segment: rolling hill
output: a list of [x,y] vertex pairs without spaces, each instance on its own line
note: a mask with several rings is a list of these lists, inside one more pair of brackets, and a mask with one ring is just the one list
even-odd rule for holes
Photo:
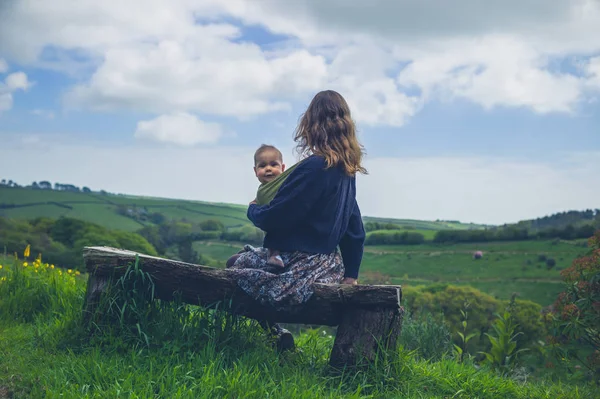
[[[0,216],[29,220],[39,217],[57,218],[61,216],[72,217],[99,224],[108,228],[135,231],[152,223],[151,213],[161,214],[170,219],[180,220],[184,219],[193,222],[201,222],[208,219],[219,219],[228,229],[250,224],[246,216],[246,206],[242,205],[183,200],[92,192],[76,192],[0,186]],[[366,216],[363,221],[395,224],[406,228],[423,230],[466,229],[483,228],[485,225],[465,224],[454,221],[424,221],[420,220],[380,218]]]

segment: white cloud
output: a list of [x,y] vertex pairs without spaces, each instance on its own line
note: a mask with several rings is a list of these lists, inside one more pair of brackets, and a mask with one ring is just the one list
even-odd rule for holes
[[[366,164],[370,174],[366,176],[359,175],[357,185],[359,203],[364,215],[431,220],[446,219],[496,224],[537,217],[570,209],[598,208],[596,199],[600,197],[600,186],[595,183],[600,165],[600,152],[563,154],[554,164],[509,158],[463,157],[368,158]],[[37,181],[41,178],[123,193],[245,204],[252,200],[258,185],[252,170],[252,157],[255,147],[215,148],[135,147],[113,147],[104,143],[77,144],[65,137],[61,141],[44,136],[42,142],[24,144],[19,140],[3,140],[7,150],[0,160],[0,170],[9,171],[5,177],[21,182]],[[44,163],[20,163],[20,157],[25,148],[30,157],[44,159]],[[293,161],[289,157],[286,164],[291,165]],[[192,185],[188,176],[194,176]]]
[[[293,103],[325,88],[339,89],[352,105],[357,121],[366,125],[401,126],[429,100],[463,98],[489,108],[500,106],[527,107],[536,112],[571,112],[589,90],[597,90],[588,75],[575,76],[554,70],[551,61],[573,55],[586,57],[600,52],[600,4],[594,0],[561,1],[557,0],[512,0],[490,4],[472,0],[459,0],[448,5],[431,0],[418,2],[379,0],[374,4],[362,1],[314,0],[295,2],[238,0],[222,1],[167,0],[131,1],[56,0],[50,5],[34,0],[22,0],[13,4],[0,28],[0,52],[19,61],[56,69],[59,62],[70,72],[76,60],[82,59],[86,68],[92,67],[91,73],[69,92],[66,98],[69,105],[104,110],[125,108],[160,114],[183,110],[244,119],[265,113],[289,110]],[[259,24],[272,32],[290,35],[290,39],[265,49],[246,41],[238,27],[220,21],[223,17],[236,18],[246,24]],[[49,46],[61,56],[55,61],[39,55]],[[198,19],[212,24],[198,26]],[[417,90],[407,92],[406,85]]]
[[6,73],[8,70],[8,65],[6,61],[4,59],[0,58],[0,74]]
[[147,139],[159,142],[168,143],[172,143],[183,146],[190,146],[202,143],[216,143],[223,133],[222,128],[218,123],[209,123],[199,120],[196,116],[183,112],[178,112],[166,115],[161,115],[151,120],[143,121],[138,122],[134,136],[139,139]]
[[166,112],[183,109],[221,115],[245,117],[289,108],[284,100],[297,94],[313,91],[320,87],[325,70],[325,66],[322,57],[310,55],[307,51],[299,51],[274,59],[268,60],[257,45],[232,43],[225,38],[216,36],[212,28],[197,27],[195,35],[181,42],[169,41],[107,50],[104,62],[93,75],[89,83],[75,87],[67,98],[70,105],[85,105],[98,109],[130,108],[158,112]]
[[590,86],[600,88],[600,56],[589,59],[589,62],[585,66],[585,71],[589,78],[588,83]]
[[16,72],[10,74],[6,77],[5,82],[7,88],[12,91],[21,90],[26,90],[32,85],[28,80],[27,75],[23,72]]
[[465,40],[461,40],[441,46],[435,46],[416,57],[414,61],[399,73],[398,81],[401,85],[420,88],[426,97],[439,97],[449,99],[460,97],[473,101],[488,109],[498,106],[526,106],[540,113],[555,112],[571,112],[582,94],[583,79],[564,73],[551,72],[546,67],[546,62],[528,46],[515,37],[488,36],[481,39],[472,40],[466,45]]
[[31,82],[28,81],[27,75],[23,72],[15,72],[10,74],[5,78],[4,82],[0,82],[0,112],[6,111],[11,109],[13,105],[13,92],[20,90],[27,91],[31,86]]

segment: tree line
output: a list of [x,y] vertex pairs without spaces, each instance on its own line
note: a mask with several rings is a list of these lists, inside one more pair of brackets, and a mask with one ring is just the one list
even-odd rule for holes
[[[14,181],[10,179],[2,179],[0,182],[0,186],[12,188],[22,188],[38,190],[50,190],[59,191],[76,192],[91,193],[92,191],[89,187],[85,186],[81,187],[71,184],[66,184],[55,182],[53,185],[51,182],[47,181],[32,182],[30,185],[23,186]],[[100,190],[101,193],[107,193],[103,190]]]
[[466,230],[441,230],[436,233],[432,242],[439,243],[479,242],[504,241],[516,241],[542,239],[561,239],[566,240],[581,239],[585,239],[593,235],[596,228],[591,223],[579,226],[568,225],[563,228],[553,228],[537,231],[531,231],[525,228],[511,227],[500,229]]

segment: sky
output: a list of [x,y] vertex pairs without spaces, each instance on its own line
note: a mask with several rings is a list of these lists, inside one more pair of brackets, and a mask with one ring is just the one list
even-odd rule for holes
[[357,176],[358,201],[363,215],[371,216],[497,224],[509,223],[573,209],[600,208],[600,0],[510,0],[482,2],[478,0],[126,0],[4,0],[0,2],[0,178],[12,179],[23,185],[42,180],[79,185],[110,192],[244,204],[253,200],[258,184],[252,170],[252,152],[264,142],[281,147],[287,166],[297,162],[292,134],[300,116],[319,90],[337,90],[348,102],[366,153],[365,164],[369,174]]

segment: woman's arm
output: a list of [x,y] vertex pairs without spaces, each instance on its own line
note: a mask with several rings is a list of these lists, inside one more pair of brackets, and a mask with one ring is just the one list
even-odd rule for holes
[[344,264],[345,269],[344,280],[347,283],[354,283],[351,279],[355,280],[358,276],[360,266],[364,250],[364,244],[366,235],[363,224],[360,210],[358,204],[355,199],[354,208],[350,218],[349,224],[347,229],[339,244],[340,249]]
[[320,197],[326,187],[325,174],[322,169],[317,169],[299,170],[297,169],[287,177],[285,182],[280,188],[275,197],[268,205],[259,206],[254,203],[250,204],[246,215],[255,226],[265,231],[273,230],[285,226],[289,228],[300,222],[309,212],[314,204]]

